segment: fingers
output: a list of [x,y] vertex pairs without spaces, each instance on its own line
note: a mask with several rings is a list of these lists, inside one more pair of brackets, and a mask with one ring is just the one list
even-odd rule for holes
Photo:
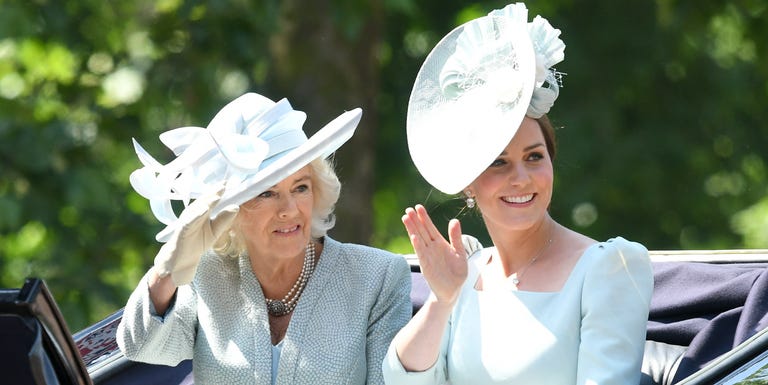
[[414,234],[410,234],[409,239],[413,247],[416,256],[422,269],[430,269],[432,265],[434,257],[432,251],[419,236]]
[[434,225],[425,208],[421,205],[416,205],[415,208],[407,208],[403,217],[402,220],[409,234],[418,236],[426,242],[435,241],[442,239],[442,236]]
[[448,230],[450,242],[456,253],[460,256],[465,257],[467,254],[463,244],[462,237],[461,226],[459,220],[454,218],[450,220],[448,226]]
[[[181,226],[194,228],[203,225],[210,216],[211,209],[216,206],[221,198],[221,194],[223,191],[223,187],[218,191],[203,195],[197,198],[183,210],[178,221]],[[233,205],[225,208],[224,211],[233,211],[236,213],[239,207]],[[223,215],[227,217],[224,212],[220,212],[217,216],[217,218]]]
[[414,237],[426,240],[431,240],[428,234],[424,230],[419,218],[417,214],[413,208],[407,208],[405,214],[401,217],[402,221],[405,226],[408,233],[412,239],[412,244]]
[[415,210],[417,214],[424,231],[431,240],[435,240],[443,238],[439,232],[436,227],[433,223],[431,219],[423,205],[419,204],[415,206]]
[[413,208],[407,208],[402,218],[404,224],[409,235],[409,239],[422,266],[427,268],[434,263],[443,260],[447,254],[452,254],[451,246],[449,243],[437,229],[428,214],[425,208],[421,205],[417,205]]

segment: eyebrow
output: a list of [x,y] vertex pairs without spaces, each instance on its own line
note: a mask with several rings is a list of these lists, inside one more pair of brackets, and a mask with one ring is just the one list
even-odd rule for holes
[[[532,145],[531,145],[524,148],[524,152],[526,152],[541,146],[545,146],[544,145],[543,143],[537,143]],[[507,153],[507,151],[505,150],[499,155],[506,155]]]
[[542,143],[537,143],[535,144],[534,144],[524,148],[524,151],[529,151],[537,147],[544,146],[544,144]]

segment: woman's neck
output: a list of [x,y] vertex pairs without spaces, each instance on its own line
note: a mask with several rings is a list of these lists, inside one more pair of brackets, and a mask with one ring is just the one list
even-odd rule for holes
[[535,259],[539,259],[545,257],[548,246],[553,243],[560,227],[556,222],[547,215],[544,219],[535,225],[528,229],[516,231],[488,229],[492,242],[496,248],[496,252],[492,257],[491,263],[498,264],[504,275],[508,276],[519,271],[529,265]]
[[[303,267],[306,253],[306,248],[290,257],[268,257],[251,251],[251,247],[247,246],[252,271],[262,287],[265,297],[270,298],[281,298],[293,287],[300,275]],[[315,265],[318,261],[323,249],[323,243],[319,242],[313,240],[315,246],[314,257]]]
[[282,298],[293,286],[298,278],[304,264],[305,252],[302,248],[301,252],[291,256],[275,257],[270,258],[257,253],[251,252],[249,247],[249,256],[252,272],[260,284],[266,298]]

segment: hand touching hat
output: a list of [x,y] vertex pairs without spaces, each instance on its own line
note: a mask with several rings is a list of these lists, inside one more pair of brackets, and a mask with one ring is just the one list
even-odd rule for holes
[[154,260],[154,267],[160,276],[170,275],[176,286],[187,284],[192,281],[201,257],[231,226],[237,215],[240,207],[233,205],[228,206],[213,219],[209,218],[211,209],[218,204],[223,190],[197,199],[186,208],[175,223],[176,228],[171,232],[170,238],[161,248]]

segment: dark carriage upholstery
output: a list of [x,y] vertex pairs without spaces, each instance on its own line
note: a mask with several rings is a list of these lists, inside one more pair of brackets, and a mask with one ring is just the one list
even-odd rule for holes
[[676,383],[697,372],[718,357],[733,349],[768,326],[768,263],[737,263],[719,264],[695,262],[655,262],[654,267],[655,284],[648,323],[647,340],[688,347],[674,365],[674,375],[668,383]]

